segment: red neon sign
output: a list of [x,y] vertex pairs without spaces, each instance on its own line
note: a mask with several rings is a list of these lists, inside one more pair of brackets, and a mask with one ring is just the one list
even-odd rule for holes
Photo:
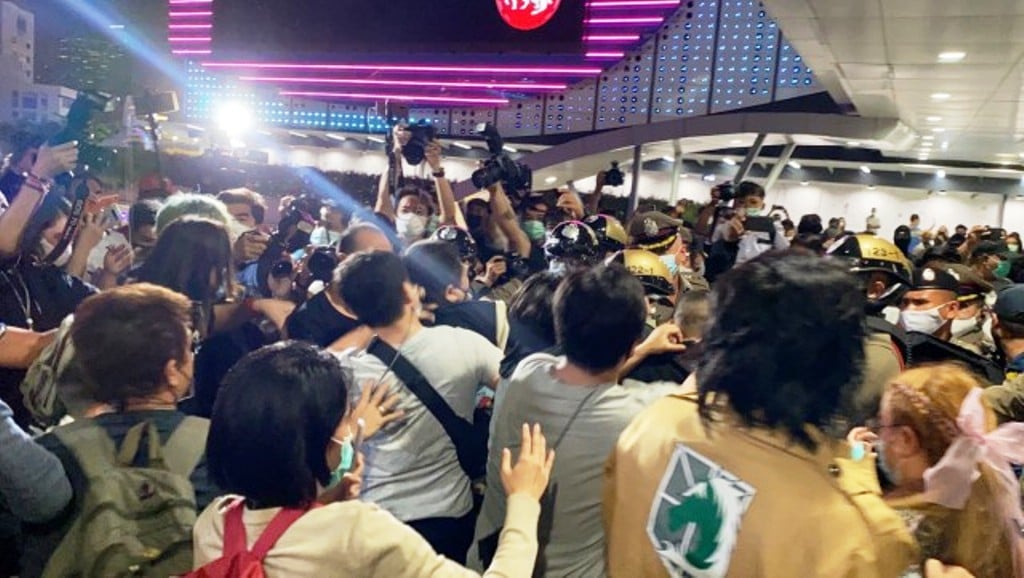
[[561,0],[495,0],[499,13],[504,21],[510,26],[518,30],[528,31],[536,29],[548,23],[557,11]]

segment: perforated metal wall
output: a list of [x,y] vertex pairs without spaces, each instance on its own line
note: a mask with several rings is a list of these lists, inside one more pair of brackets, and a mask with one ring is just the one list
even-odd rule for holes
[[[528,136],[542,134],[545,103],[543,96],[531,96],[498,111],[496,125],[502,134],[509,137],[522,136]],[[591,93],[591,104],[593,98]]]
[[719,34],[715,58],[715,69],[711,108],[712,113],[721,112],[765,104],[771,102],[778,55],[779,35],[775,22],[768,16],[762,3],[754,0],[721,0],[719,23]]
[[[517,137],[585,132],[741,109],[823,91],[820,84],[757,0],[688,0],[651,36],[597,78],[575,83],[562,93],[511,98],[514,102],[506,108],[414,108],[409,115],[433,123],[441,136],[469,136],[478,123],[494,122],[505,137]],[[383,133],[387,127],[369,106],[339,102],[319,103],[310,100],[282,98],[269,89],[258,90],[226,80],[189,61],[185,111],[190,120],[211,120],[213,102],[236,101],[251,105],[259,122],[288,128]]]
[[700,0],[688,3],[687,9],[678,11],[661,30],[656,61],[655,80],[652,97],[652,122],[682,117],[705,115],[708,111],[719,3],[715,0]]
[[593,130],[595,118],[593,102],[597,81],[589,80],[576,84],[561,94],[554,94],[547,97],[544,131],[545,134],[552,134],[586,132]]
[[818,82],[812,71],[803,61],[801,57],[782,34],[779,61],[779,66],[774,97],[778,100],[783,100],[820,92],[825,89]]
[[656,37],[645,42],[638,50],[627,52],[625,58],[615,66],[606,70],[599,79],[597,100],[595,128],[600,130],[647,123],[648,119]]

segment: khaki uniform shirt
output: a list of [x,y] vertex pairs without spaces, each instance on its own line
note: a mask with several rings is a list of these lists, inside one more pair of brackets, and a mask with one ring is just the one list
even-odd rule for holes
[[1012,421],[1024,421],[1024,374],[1010,373],[1002,385],[991,386],[983,390],[983,397],[996,415],[1000,424]]
[[695,398],[675,395],[662,399],[640,414],[621,436],[607,466],[604,503],[609,575],[615,578],[682,576],[753,578],[897,577],[916,561],[916,545],[899,516],[882,501],[872,458],[851,461],[849,446],[811,430],[819,448],[814,453],[791,442],[780,433],[742,427],[731,414],[721,413],[709,435],[698,414]]

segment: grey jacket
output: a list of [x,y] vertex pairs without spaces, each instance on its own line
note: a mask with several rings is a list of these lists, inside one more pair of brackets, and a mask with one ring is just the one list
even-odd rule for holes
[[0,400],[0,495],[10,511],[23,522],[40,523],[53,519],[67,506],[72,497],[72,488],[58,457],[37,444],[14,422],[12,409]]

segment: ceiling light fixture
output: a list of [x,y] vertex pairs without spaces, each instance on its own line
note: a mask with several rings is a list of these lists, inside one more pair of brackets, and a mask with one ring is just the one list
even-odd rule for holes
[[455,141],[457,142],[452,142],[451,145],[464,150],[469,150],[473,148],[472,146],[459,142]]
[[935,101],[944,101],[948,100],[952,98],[951,94],[947,93],[937,92],[939,93],[933,93],[930,98]]
[[550,176],[546,178],[545,179],[545,183],[548,184],[552,184],[556,182],[558,177],[554,176]]
[[962,61],[966,56],[966,52],[960,51],[946,51],[938,54],[938,61],[942,63],[956,63]]
[[503,145],[503,149],[506,153],[507,152],[514,154],[517,154],[519,151],[515,148],[508,145]]
[[935,173],[937,178],[941,179],[945,179],[947,175],[946,171],[942,169],[940,169]]
[[330,139],[342,142],[346,141],[347,139],[345,136],[337,134],[331,133],[327,133],[325,136]]
[[946,129],[942,127],[935,127],[930,130],[934,133],[943,133],[947,130]]
[[379,144],[384,144],[385,140],[378,137],[372,136],[367,136],[367,141],[373,142]]
[[790,167],[796,170],[800,170],[803,166],[798,162],[794,160],[792,160],[787,163],[789,167]]
[[949,142],[943,142],[940,146],[941,149],[945,151],[946,150],[948,150],[949,146]]
[[921,140],[926,141],[930,141],[935,139],[934,135],[926,135],[921,137]]
[[802,181],[799,183],[803,186],[807,186],[809,185],[809,181]]
[[863,173],[866,174],[871,174],[871,168],[866,165],[861,165],[859,170]]
[[289,135],[304,139],[308,137],[306,134],[294,131],[288,131]]
[[716,179],[714,174],[706,174],[702,177],[704,181],[711,182],[715,181]]
[[857,147],[861,146],[861,142],[857,141],[848,141],[845,146],[852,147]]
[[738,163],[735,160],[730,157],[726,157],[721,161],[725,164],[729,166],[734,166]]
[[940,122],[944,119],[940,116],[930,116],[926,117],[926,122],[935,123]]

